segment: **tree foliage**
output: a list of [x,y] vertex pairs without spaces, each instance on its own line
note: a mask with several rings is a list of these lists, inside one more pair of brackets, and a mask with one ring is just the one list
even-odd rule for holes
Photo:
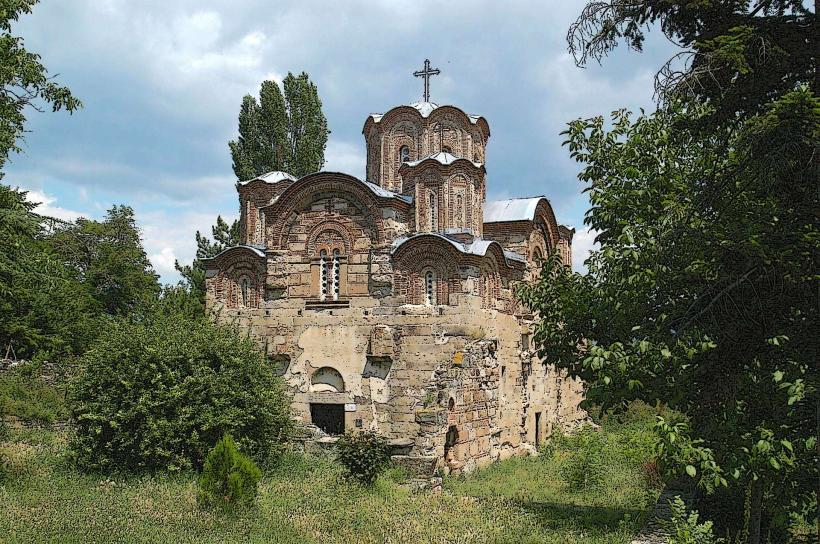
[[543,353],[588,382],[588,399],[606,406],[634,398],[662,402],[691,417],[691,423],[660,421],[658,429],[662,438],[659,453],[671,473],[693,475],[708,490],[724,486],[751,487],[784,508],[809,503],[817,475],[815,426],[818,371],[816,366],[818,305],[815,264],[820,233],[814,215],[820,203],[811,179],[817,166],[813,151],[820,133],[820,107],[811,93],[806,88],[785,95],[739,129],[715,132],[709,139],[684,129],[712,114],[708,107],[674,107],[633,119],[624,110],[613,113],[609,131],[603,117],[574,121],[566,133],[571,155],[584,165],[580,175],[592,204],[584,222],[599,233],[601,248],[588,259],[588,276],[567,271],[555,256],[546,262],[543,281],[522,290],[523,301],[542,315],[535,337]]
[[268,80],[261,84],[259,100],[251,95],[244,96],[239,113],[239,134],[237,140],[229,142],[234,172],[238,179],[247,180],[268,172],[278,170],[285,171],[299,177],[321,170],[324,163],[324,153],[329,132],[316,86],[304,72],[296,76],[289,72],[283,82],[284,94],[276,82]]
[[683,48],[658,71],[655,90],[662,100],[693,99],[709,102],[714,108],[707,122],[732,122],[738,113],[751,115],[760,113],[771,99],[789,92],[801,84],[810,84],[817,95],[817,58],[820,51],[820,29],[815,12],[803,0],[748,0],[681,2],[662,0],[595,0],[588,3],[568,33],[569,50],[580,66],[591,60],[599,61],[622,42],[634,50],[642,50],[646,32],[655,24],[668,39]]
[[54,82],[40,61],[40,56],[25,49],[23,39],[12,34],[12,25],[16,23],[22,15],[29,14],[38,0],[0,0],[0,75],[0,170],[3,167],[10,153],[19,150],[18,142],[24,131],[25,117],[25,110],[30,107],[40,111],[42,104],[48,104],[53,111],[63,110],[73,112],[82,106],[80,100],[73,96],[69,89]]
[[290,426],[289,402],[282,385],[251,340],[241,336],[235,328],[215,324],[206,319],[192,319],[181,314],[156,312],[137,321],[117,318],[83,357],[83,371],[72,384],[68,400],[77,429],[72,448],[79,465],[94,469],[177,469],[201,466],[212,445],[226,432],[234,436],[242,449],[259,458],[265,458],[285,437]]
[[87,287],[91,295],[105,312],[112,315],[124,315],[148,306],[155,300],[160,290],[158,279],[142,245],[141,236],[132,207],[114,205],[102,221],[80,218],[51,235],[49,241],[60,260],[76,272],[76,278]]
[[240,241],[240,225],[238,220],[233,221],[230,225],[218,215],[216,224],[212,226],[213,241],[197,231],[195,235],[197,247],[196,256],[191,265],[181,265],[179,261],[175,261],[175,267],[182,277],[184,282],[181,288],[186,290],[199,306],[199,314],[204,314],[205,302],[205,270],[201,263],[202,259],[214,257],[226,249],[238,245]]

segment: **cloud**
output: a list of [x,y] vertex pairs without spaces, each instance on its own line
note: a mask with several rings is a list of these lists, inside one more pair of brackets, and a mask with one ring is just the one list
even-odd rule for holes
[[33,203],[38,203],[34,210],[38,214],[59,219],[66,221],[73,222],[78,218],[87,215],[77,211],[68,209],[55,205],[57,198],[38,190],[28,190],[26,196],[26,200]]
[[572,261],[574,270],[581,273],[587,273],[587,267],[585,263],[591,252],[598,249],[599,245],[595,242],[595,238],[598,234],[598,232],[589,228],[583,228],[577,230],[573,237],[572,244]]
[[365,179],[366,159],[364,152],[364,144],[357,145],[347,142],[331,140],[328,143],[325,155],[325,164],[322,170],[347,173],[355,176],[360,179]]
[[566,53],[565,32],[585,4],[585,0],[536,5],[527,1],[458,0],[442,4],[436,0],[420,0],[412,5],[388,0],[353,0],[331,3],[314,0],[281,0],[273,8],[268,0],[229,3],[219,0],[77,0],[73,2],[43,2],[15,25],[30,49],[42,55],[43,63],[82,99],[86,107],[74,115],[32,113],[27,121],[26,154],[14,156],[4,178],[36,188],[54,200],[44,206],[71,218],[87,207],[96,217],[112,203],[131,203],[144,230],[147,251],[166,282],[176,279],[172,257],[188,263],[193,258],[195,230],[208,231],[217,214],[234,214],[236,195],[227,141],[236,137],[238,109],[244,94],[257,93],[262,79],[281,81],[286,73],[306,71],[318,87],[330,130],[325,168],[364,177],[365,153],[361,129],[367,114],[419,99],[422,83],[411,75],[427,56],[443,73],[432,81],[433,99],[486,116],[493,132],[488,147],[488,192],[494,199],[544,193],[558,209],[569,210],[557,218],[563,224],[577,224],[584,212],[569,205],[578,201],[582,186],[575,180],[579,166],[570,159],[558,133],[575,117],[606,113],[621,106],[651,106],[652,76],[672,46],[649,35],[643,54],[615,52],[600,66],[578,69]]
[[[188,210],[175,213],[163,210],[153,211],[143,211],[137,209],[137,219],[142,232],[143,245],[152,264],[164,283],[174,283],[181,279],[175,268],[175,261],[179,260],[181,264],[191,264],[196,254],[195,232],[199,231],[210,238],[212,225],[216,222],[217,213]],[[235,213],[221,213],[222,217],[229,223],[238,218]]]

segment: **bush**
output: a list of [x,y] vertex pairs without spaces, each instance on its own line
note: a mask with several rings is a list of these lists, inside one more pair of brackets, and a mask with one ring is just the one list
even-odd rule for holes
[[357,432],[344,434],[337,443],[337,455],[339,460],[346,469],[350,476],[367,485],[371,484],[377,479],[379,475],[387,469],[390,463],[389,449],[386,441],[373,432]]
[[250,458],[238,451],[234,442],[230,435],[225,434],[217,443],[205,459],[202,473],[199,480],[198,502],[203,506],[220,506],[224,509],[230,510],[238,506],[248,506],[256,499],[258,482],[261,476],[261,471]]
[[699,516],[696,510],[687,513],[685,504],[681,498],[676,496],[673,501],[669,501],[671,513],[671,516],[666,525],[669,535],[667,540],[668,544],[717,544],[723,540],[717,538],[712,534],[712,521],[707,521],[703,523],[698,523]]
[[607,466],[607,458],[609,446],[603,432],[588,426],[582,428],[574,434],[561,437],[559,445],[561,449],[570,452],[561,464],[560,471],[563,479],[569,483],[571,487],[586,489],[600,487],[605,481]]
[[118,319],[102,334],[83,358],[84,368],[71,383],[69,398],[72,414],[76,422],[76,434],[71,445],[72,455],[80,466],[92,469],[127,468],[180,469],[200,466],[211,447],[225,432],[234,436],[240,448],[258,459],[264,459],[283,442],[290,427],[289,399],[280,380],[276,378],[251,340],[241,336],[236,329],[177,314],[152,316],[138,323]]

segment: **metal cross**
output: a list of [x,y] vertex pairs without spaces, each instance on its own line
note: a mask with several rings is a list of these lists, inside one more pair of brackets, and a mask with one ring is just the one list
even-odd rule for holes
[[437,69],[431,69],[429,59],[425,59],[424,64],[424,69],[420,71],[415,71],[414,74],[415,77],[422,77],[424,80],[424,92],[423,96],[425,102],[429,102],[430,95],[429,82],[431,76],[440,74],[440,70],[436,68]]

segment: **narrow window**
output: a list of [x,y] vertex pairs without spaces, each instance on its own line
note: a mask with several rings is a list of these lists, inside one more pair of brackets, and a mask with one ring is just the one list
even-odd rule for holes
[[340,292],[340,261],[339,257],[340,255],[338,249],[333,249],[332,272],[332,292],[333,300],[338,300]]
[[325,250],[321,250],[320,253],[319,267],[320,273],[320,281],[319,279],[320,290],[319,299],[323,301],[327,298],[327,291],[328,273],[327,268],[327,253]]
[[264,243],[264,213],[262,209],[258,209],[257,230],[257,243],[262,244]]
[[429,306],[436,304],[435,289],[435,276],[432,271],[428,271],[425,275],[425,304]]
[[430,222],[431,231],[435,231],[438,230],[438,216],[436,198],[436,194],[431,192],[429,196]]
[[460,193],[456,197],[455,215],[456,221],[456,228],[464,228],[463,205],[463,197]]
[[241,290],[242,300],[243,306],[248,307],[248,301],[249,281],[247,278],[243,278],[241,282]]
[[410,151],[408,146],[402,146],[400,149],[400,159],[401,163],[409,162],[410,160]]

